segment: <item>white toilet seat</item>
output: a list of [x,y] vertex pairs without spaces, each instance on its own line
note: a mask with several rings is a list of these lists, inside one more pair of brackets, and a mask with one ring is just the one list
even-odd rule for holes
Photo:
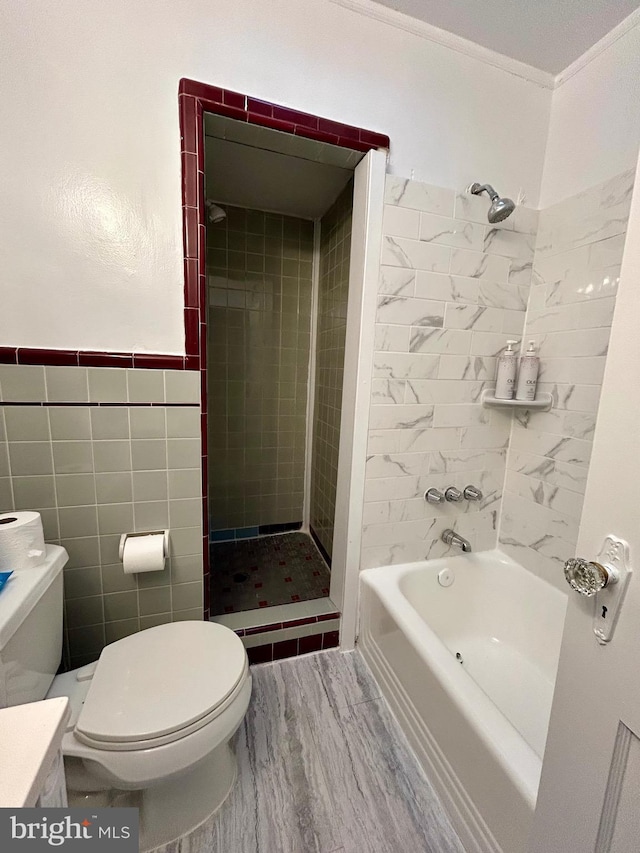
[[105,647],[99,659],[75,727],[76,738],[96,748],[121,750],[146,748],[173,741],[204,725],[222,711],[247,673],[248,661],[242,641],[230,629],[215,623],[187,621],[157,626],[129,636]]
[[93,739],[76,726],[73,732],[75,738],[82,743],[101,751],[130,751],[143,750],[171,743],[178,741],[209,724],[235,702],[243,690],[249,671],[247,661],[240,678],[231,694],[207,714],[184,727],[163,735],[138,741],[112,741]]
[[244,718],[251,694],[251,679],[246,651],[240,639],[229,628],[209,622],[180,622],[150,628],[105,647],[97,664],[56,677],[48,695],[70,695],[73,710],[72,723],[64,737],[62,747],[63,755],[84,760],[96,777],[117,788],[133,790],[157,784],[185,772],[230,738]]
[[240,725],[246,713],[251,695],[252,679],[247,675],[233,701],[209,723],[184,736],[165,744],[149,748],[119,750],[96,748],[80,742],[73,731],[63,736],[62,751],[64,756],[81,759],[87,764],[94,776],[117,789],[130,790],[144,789],[180,775],[194,766],[230,738]]

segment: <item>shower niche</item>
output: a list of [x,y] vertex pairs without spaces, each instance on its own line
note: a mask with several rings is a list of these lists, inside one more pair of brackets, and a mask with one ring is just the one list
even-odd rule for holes
[[206,273],[207,277],[208,503],[210,532],[212,617],[236,627],[287,621],[281,606],[287,606],[292,618],[337,610],[329,598],[333,546],[350,260],[354,170],[364,153],[215,115],[205,114]]

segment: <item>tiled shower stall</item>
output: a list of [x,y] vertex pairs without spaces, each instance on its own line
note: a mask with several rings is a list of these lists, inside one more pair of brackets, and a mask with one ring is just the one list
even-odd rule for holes
[[313,220],[223,204],[226,219],[207,223],[208,347],[208,483],[212,571],[212,613],[232,613],[328,597],[334,522],[348,289],[353,183],[351,179],[321,218]]

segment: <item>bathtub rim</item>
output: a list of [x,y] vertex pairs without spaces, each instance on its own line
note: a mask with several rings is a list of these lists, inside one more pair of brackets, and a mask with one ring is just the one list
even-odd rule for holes
[[361,572],[361,581],[376,594],[424,664],[428,666],[451,701],[455,703],[466,720],[482,740],[487,749],[504,768],[509,779],[534,812],[543,761],[528,744],[514,726],[470,676],[464,672],[443,642],[417,612],[401,591],[399,585],[400,578],[408,572],[421,569],[436,572],[453,562],[472,561],[480,565],[498,562],[526,571],[517,563],[498,549],[432,560],[366,569]]

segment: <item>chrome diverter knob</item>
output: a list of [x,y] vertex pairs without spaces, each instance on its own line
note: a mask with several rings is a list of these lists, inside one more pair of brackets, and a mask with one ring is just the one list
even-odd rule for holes
[[479,489],[472,485],[469,485],[464,488],[463,493],[464,498],[469,501],[478,501],[482,500],[483,496],[482,492]]
[[579,556],[566,561],[564,565],[564,572],[567,582],[575,591],[584,596],[591,597],[606,586],[618,582],[618,571],[610,565],[603,565],[594,561],[587,561]]

